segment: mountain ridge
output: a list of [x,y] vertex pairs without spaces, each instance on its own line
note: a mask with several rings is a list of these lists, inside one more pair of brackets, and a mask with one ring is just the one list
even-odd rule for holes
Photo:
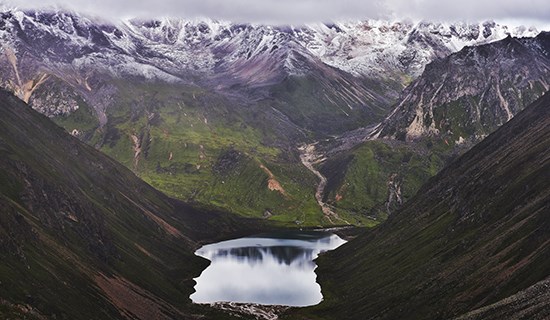
[[[549,167],[550,97],[547,93],[477,145],[454,161],[425,184],[413,198],[381,225],[334,251],[318,258],[318,275],[324,291],[325,300],[321,305],[302,311],[296,311],[296,316],[330,318],[337,315],[341,319],[363,319],[367,317],[379,319],[432,319],[451,318],[507,298],[548,278],[549,230],[547,215],[550,203]],[[547,315],[548,301],[535,308],[538,317]],[[524,300],[516,309],[508,310],[510,316],[530,302]]]
[[[431,135],[449,136],[449,140],[455,141],[472,139],[477,140],[512,118],[517,112],[547,91],[550,87],[546,79],[550,73],[550,32],[543,32],[534,38],[517,38],[509,37],[491,44],[465,48],[459,52],[428,64],[424,73],[403,92],[396,107],[392,112],[373,133],[374,137],[391,137],[403,140],[412,140]],[[458,118],[463,115],[464,119],[453,119],[453,111]],[[459,108],[458,113],[452,110]]]
[[[440,58],[467,45],[483,43],[501,39],[507,35],[520,36],[534,36],[539,32],[535,29],[521,26],[511,27],[490,21],[475,23],[447,23],[423,21],[418,22],[373,20],[311,24],[300,26],[274,26],[258,24],[236,23],[206,19],[196,19],[192,20],[168,18],[158,19],[128,19],[115,22],[97,21],[74,12],[44,10],[44,11],[21,10],[4,8],[5,14],[14,11],[16,18],[21,26],[25,20],[51,25],[51,31],[57,28],[67,36],[73,34],[86,37],[91,43],[106,44],[106,39],[116,46],[119,51],[128,53],[139,49],[133,38],[146,39],[159,45],[177,45],[190,51],[211,46],[225,48],[220,52],[232,53],[228,60],[239,59],[243,53],[253,55],[260,52],[265,45],[271,46],[267,50],[278,50],[272,45],[291,40],[307,49],[307,51],[330,65],[356,75],[368,75],[366,63],[354,59],[375,61],[363,55],[356,56],[361,51],[370,54],[383,47],[384,54],[388,54],[389,42],[394,46],[417,42],[433,52],[421,53],[421,60],[431,60],[430,53]],[[214,49],[211,54],[198,56],[195,62],[204,64],[192,66],[193,60],[184,57],[185,53],[174,53],[170,56],[191,63],[189,69],[209,69],[220,62],[214,58],[217,53]],[[259,37],[250,40],[255,44],[256,51],[251,51],[248,46],[235,51],[233,39],[241,37],[242,32],[259,32]],[[88,33],[83,31],[82,26],[98,24],[98,28]],[[358,65],[358,71],[353,71],[353,67],[347,66],[345,62]],[[382,41],[381,36],[390,36],[393,41]],[[402,52],[397,52],[396,56],[400,56]],[[422,49],[416,46],[415,50]]]

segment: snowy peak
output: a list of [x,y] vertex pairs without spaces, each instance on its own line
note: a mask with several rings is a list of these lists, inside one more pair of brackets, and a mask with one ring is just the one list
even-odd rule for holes
[[295,33],[299,42],[313,54],[321,58],[323,62],[357,75],[370,76],[383,74],[389,71],[417,76],[422,72],[424,65],[437,57],[444,57],[463,48],[464,46],[481,44],[499,40],[509,35],[523,37],[536,35],[538,31],[532,28],[528,29],[524,27],[511,28],[490,21],[476,24],[460,23],[451,24],[427,22],[420,22],[416,24],[409,22],[394,22],[370,20],[359,22],[311,25],[299,30]]
[[[272,55],[282,63],[289,60],[289,51],[294,51],[303,56],[311,56],[330,66],[361,77],[385,78],[397,75],[416,77],[422,72],[424,66],[435,58],[444,57],[467,46],[480,44],[502,39],[508,35],[521,37],[537,35],[537,30],[523,27],[512,28],[489,21],[481,23],[446,23],[366,20],[357,22],[338,22],[330,24],[313,24],[300,27],[287,26],[279,27],[249,24],[236,24],[224,21],[168,19],[142,20],[137,19],[122,21],[117,24],[104,23],[69,12],[18,11],[4,8],[1,13],[0,34],[3,43],[23,42],[38,55],[47,54],[50,59],[69,62],[87,55],[104,56],[112,53],[129,55],[123,59],[127,65],[131,60],[161,70],[157,73],[167,73],[177,76],[188,70],[209,74],[217,73],[220,66]],[[134,72],[140,69],[133,65],[129,71]],[[229,71],[234,66],[224,66]],[[298,74],[304,70],[293,70]]]
[[238,32],[239,28],[232,28],[230,24],[211,20],[193,21],[189,21],[173,19],[151,20],[146,20],[133,19],[121,22],[131,34],[139,35],[153,42],[168,45],[181,45],[206,44],[215,41],[220,41],[234,36],[233,30]]
[[0,25],[0,38],[4,46],[10,47],[16,51],[20,51],[53,61],[61,63],[70,63],[79,58],[99,53],[106,54],[119,51],[111,43],[105,33],[116,32],[116,28],[112,25],[101,23],[79,15],[75,13],[57,12],[11,11],[5,11],[0,14],[2,18]]

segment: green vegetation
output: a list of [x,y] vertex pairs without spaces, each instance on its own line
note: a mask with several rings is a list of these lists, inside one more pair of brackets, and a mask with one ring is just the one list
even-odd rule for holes
[[[489,100],[482,100],[483,95],[479,94],[463,96],[453,101],[440,105],[433,109],[436,126],[441,131],[441,137],[446,140],[449,145],[455,145],[460,138],[467,140],[477,140],[481,136],[487,135],[494,131],[506,121],[506,112],[500,108],[505,106],[493,105],[500,102],[500,98],[495,97]],[[511,113],[515,114],[544,94],[546,90],[540,81],[533,81],[529,88],[525,88],[519,83],[515,83],[508,81],[500,84],[501,88],[510,88],[502,93],[503,94]],[[429,122],[424,124],[429,127]],[[498,101],[493,103],[487,101]]]
[[[99,146],[99,149],[134,171],[137,175],[156,188],[173,197],[235,212],[248,217],[263,217],[288,225],[306,225],[317,226],[323,224],[321,211],[314,198],[316,177],[300,164],[296,155],[283,154],[280,145],[292,145],[283,137],[275,136],[265,122],[258,128],[250,125],[261,118],[253,109],[247,110],[226,99],[198,88],[163,84],[125,83],[121,81],[117,85],[117,96],[116,105],[108,110],[108,123],[88,139],[88,143]],[[58,119],[58,123],[68,130],[89,128],[88,118],[83,116],[87,109],[83,108],[69,116]],[[216,170],[215,166],[229,149],[241,154],[227,173],[224,167]],[[270,171],[285,193],[268,189],[269,176],[264,168]],[[267,141],[277,142],[268,145]]]
[[81,137],[85,140],[89,139],[94,133],[99,126],[99,122],[93,110],[85,103],[79,98],[78,109],[69,115],[64,115],[52,118],[55,123],[67,129],[67,131],[72,132],[72,129],[78,129],[78,134],[76,135]]
[[[290,76],[280,83],[270,88],[270,94],[275,99],[271,102],[295,123],[304,128],[316,133],[327,134],[341,133],[374,123],[383,119],[386,114],[391,103],[386,92],[394,92],[401,89],[399,84],[390,81],[386,84],[381,81],[363,80],[364,84],[355,79],[340,78],[330,81],[325,78],[322,73],[318,75],[298,76]],[[362,88],[351,92],[350,88]],[[350,81],[354,82],[353,86]]]
[[[352,216],[367,216],[380,221],[385,219],[390,211],[394,211],[398,205],[394,203],[388,204],[389,192],[388,185],[390,181],[399,186],[403,203],[410,199],[425,182],[442,168],[445,162],[442,155],[432,143],[430,149],[420,143],[414,146],[394,141],[368,141],[347,152],[329,160],[322,166],[321,170],[329,180],[326,192],[326,197],[339,213],[346,213]],[[398,201],[394,197],[393,202]]]
[[[195,318],[208,317],[221,319],[230,317],[204,307],[192,305],[188,298],[193,286],[192,278],[197,276],[208,262],[192,254],[199,242],[227,237],[234,234],[266,229],[259,221],[239,219],[223,212],[195,208],[167,197],[139,179],[128,169],[91,147],[70,136],[62,129],[3,90],[0,95],[0,212],[0,318],[15,317],[19,314],[31,319],[35,316],[34,311],[48,318],[67,319],[122,319],[121,310],[134,317],[149,318],[153,315],[168,318]],[[18,305],[29,305],[33,310],[19,309]]]
[[[301,164],[291,135],[282,135],[265,112],[270,107],[265,101],[243,106],[220,95],[193,86],[171,85],[163,83],[138,83],[119,80],[114,82],[116,86],[115,105],[107,109],[108,122],[91,135],[80,136],[86,141],[117,160],[154,187],[173,197],[211,208],[220,208],[248,217],[260,217],[290,226],[316,226],[330,224],[325,219],[314,197],[318,179]],[[331,160],[320,169],[330,181],[326,191],[326,200],[344,220],[357,225],[371,226],[386,218],[388,210],[396,205],[385,206],[388,197],[388,179],[395,174],[396,182],[401,184],[403,201],[411,197],[422,184],[442,167],[443,161],[434,149],[446,147],[438,144],[420,152],[402,145],[392,146],[383,142],[369,142]],[[384,111],[381,105],[363,114],[362,108],[353,108],[355,123],[348,123],[341,127],[338,118],[334,118],[334,98],[344,105],[351,96],[332,97],[319,95],[317,91],[323,84],[311,77],[292,77],[272,88],[273,102],[295,122],[305,126],[329,126],[323,122],[329,118],[333,129],[352,128],[366,121],[377,120]],[[66,117],[57,118],[57,122],[68,130],[77,129],[87,133],[91,126],[89,120],[90,111],[84,104],[78,111]],[[236,152],[239,156],[218,168],[228,152]],[[281,190],[270,190],[271,178],[280,185]],[[379,84],[369,89],[383,91]]]

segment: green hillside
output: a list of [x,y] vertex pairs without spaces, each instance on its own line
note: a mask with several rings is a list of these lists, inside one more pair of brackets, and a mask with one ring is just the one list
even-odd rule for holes
[[1,91],[0,96],[0,258],[0,318],[109,319],[131,318],[184,319],[201,318],[206,314],[218,319],[224,316],[191,304],[188,298],[193,286],[192,278],[197,276],[207,264],[205,260],[194,256],[193,251],[201,241],[212,240],[264,228],[258,222],[239,219],[224,213],[197,209],[167,197],[139,179],[130,171],[107,156],[84,144],[7,92]]

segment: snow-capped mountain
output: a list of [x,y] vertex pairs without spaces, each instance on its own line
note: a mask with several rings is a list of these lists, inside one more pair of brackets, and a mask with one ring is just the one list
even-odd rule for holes
[[415,24],[408,22],[392,22],[371,20],[358,22],[309,25],[300,27],[277,27],[258,25],[238,25],[210,20],[198,21],[170,20],[161,20],[142,22],[130,20],[125,22],[117,28],[122,32],[120,38],[111,32],[109,39],[130,54],[136,54],[136,43],[140,43],[189,69],[201,71],[215,71],[222,65],[231,65],[260,56],[267,56],[279,62],[283,61],[289,72],[301,73],[300,68],[292,64],[292,51],[308,56],[319,58],[323,63],[358,76],[387,76],[393,72],[401,72],[414,77],[422,72],[424,65],[436,58],[442,58],[467,46],[487,43],[504,38],[509,35],[516,37],[532,37],[538,34],[537,29],[520,26],[513,28],[490,21],[476,24],[457,23],[453,24],[422,22]]
[[[0,34],[3,45],[17,47],[17,41],[23,42],[41,56],[48,56],[51,60],[71,63],[77,66],[83,66],[116,56],[118,63],[124,65],[129,70],[121,70],[122,66],[115,68],[110,61],[104,61],[112,71],[125,71],[149,77],[163,73],[176,74],[191,70],[211,74],[223,69],[235,70],[243,61],[266,55],[283,65],[290,72],[302,73],[299,67],[293,64],[292,52],[319,59],[326,64],[358,76],[388,75],[390,71],[399,71],[414,76],[418,75],[426,63],[437,57],[443,57],[466,46],[499,40],[507,36],[534,36],[539,32],[534,28],[517,27],[513,28],[490,21],[477,24],[458,23],[450,24],[425,22],[415,23],[408,22],[368,21],[281,27],[223,22],[210,20],[181,20],[167,19],[143,21],[139,20],[128,20],[115,24],[99,22],[75,13],[61,12],[22,11],[4,8],[1,13]],[[158,70],[146,70],[152,67]]]
[[[502,38],[510,34],[516,36],[531,36],[537,33],[535,29],[512,28],[492,22],[476,24],[457,24],[369,21],[308,25],[298,27],[237,24],[222,21],[161,19],[155,20],[128,20],[115,23],[100,21],[76,13],[59,11],[27,11],[5,8],[0,11],[0,41],[2,45],[0,82],[46,114],[53,115],[74,111],[78,95],[92,105],[101,120],[111,100],[112,88],[105,84],[105,76],[119,78],[138,78],[175,83],[179,82],[196,85],[226,94],[251,96],[255,99],[274,99],[281,102],[274,106],[293,122],[309,130],[336,133],[378,121],[385,114],[404,86],[420,74],[426,64],[436,58],[441,58],[468,45],[484,43]],[[63,93],[65,98],[58,109],[52,110],[45,103],[33,102],[39,88],[53,82]],[[41,102],[50,99],[42,97]]]
[[442,58],[467,46],[482,44],[501,39],[509,35],[517,37],[529,37],[536,36],[538,32],[535,28],[513,27],[498,24],[492,21],[488,21],[481,23],[443,23],[421,22],[415,24],[410,22],[394,22],[369,20],[360,22],[350,23],[320,24],[301,29],[296,35],[302,45],[324,62],[353,74],[367,76],[388,74],[388,71],[401,72],[416,77],[422,72],[424,65],[436,58]]

